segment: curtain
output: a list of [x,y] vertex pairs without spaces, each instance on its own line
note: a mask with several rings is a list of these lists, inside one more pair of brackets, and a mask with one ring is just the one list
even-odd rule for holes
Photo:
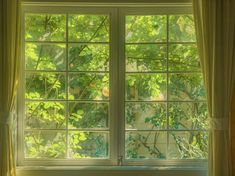
[[232,172],[231,165],[231,139],[229,125],[231,118],[231,107],[234,83],[235,75],[235,20],[235,0],[193,0],[193,6],[199,52],[207,95],[210,127],[209,128],[209,139],[208,143],[209,147],[208,162],[208,176],[231,176]]
[[234,176],[235,172],[235,87],[233,93],[232,108],[232,112],[231,125],[230,123],[231,129],[231,137],[232,139],[231,138],[232,143],[231,141],[232,149],[232,172]]
[[19,4],[18,0],[1,0],[0,3],[0,176],[15,176],[15,165],[12,141],[12,120],[14,104],[15,100],[18,81],[18,71],[20,51],[20,25]]

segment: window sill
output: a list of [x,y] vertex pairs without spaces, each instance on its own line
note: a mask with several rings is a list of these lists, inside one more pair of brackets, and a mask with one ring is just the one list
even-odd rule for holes
[[119,175],[123,174],[126,176],[136,176],[140,175],[142,176],[146,175],[151,176],[155,175],[168,176],[206,176],[207,174],[207,168],[205,167],[168,167],[164,166],[160,167],[148,166],[19,166],[21,167],[17,167],[17,176],[48,176],[64,176],[68,175],[73,176],[77,175],[88,176],[121,176]]

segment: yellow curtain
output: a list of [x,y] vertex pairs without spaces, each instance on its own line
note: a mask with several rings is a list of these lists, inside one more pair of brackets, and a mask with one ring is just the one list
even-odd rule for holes
[[232,110],[232,115],[231,122],[230,127],[231,125],[231,139],[232,143],[231,141],[232,149],[232,170],[233,176],[235,175],[235,90],[234,88],[233,94],[232,107],[230,108],[232,108],[231,112]]
[[231,118],[231,106],[235,75],[235,0],[193,0],[193,4],[195,21],[197,34],[197,38],[202,67],[207,95],[209,114],[209,120],[210,124],[209,131],[209,145],[208,168],[208,176],[232,176],[231,161],[231,139],[229,125]]
[[16,92],[18,81],[18,71],[20,51],[20,28],[19,5],[19,0],[1,0],[0,3],[0,176],[15,176],[15,164],[13,151],[12,138],[12,121],[13,109],[16,96]]

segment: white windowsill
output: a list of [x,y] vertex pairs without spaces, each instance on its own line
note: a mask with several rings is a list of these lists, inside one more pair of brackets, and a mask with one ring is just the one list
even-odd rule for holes
[[159,167],[151,166],[21,166],[17,167],[17,176],[73,176],[77,175],[84,176],[118,176],[122,175],[127,176],[159,176],[206,176],[207,174],[207,168],[205,167],[173,167],[163,166]]
[[145,171],[164,170],[196,170],[201,171],[205,170],[206,172],[207,168],[205,167],[191,167],[193,166],[184,167],[162,166],[19,166],[18,165],[17,170],[89,170],[87,171],[94,170],[106,170],[111,171],[109,170],[126,171],[137,171],[135,170]]

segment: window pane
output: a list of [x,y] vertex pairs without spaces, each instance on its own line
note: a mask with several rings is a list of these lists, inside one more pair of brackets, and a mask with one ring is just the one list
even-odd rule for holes
[[158,101],[167,99],[166,98],[166,74],[126,74],[126,100],[136,100],[134,101],[143,100],[153,100]]
[[106,128],[109,126],[108,123],[109,112],[108,103],[86,103],[73,102],[69,103],[69,128]]
[[206,129],[208,128],[208,124],[207,117],[208,117],[207,104],[205,103],[195,103],[197,102],[191,103],[181,102],[177,102],[175,103],[169,103],[169,112],[170,128],[175,129],[186,129],[190,130],[201,129]]
[[109,75],[107,74],[103,74],[83,73],[76,73],[78,74],[73,73],[75,74],[70,74],[69,81],[69,99],[74,100],[72,99],[89,100],[107,100],[109,97]]
[[[208,135],[206,130],[208,126],[208,115],[198,53],[195,38],[194,22],[192,15],[132,15],[125,16],[125,31],[113,30],[123,35],[125,42],[122,46],[125,51],[119,54],[125,54],[125,67],[120,69],[120,62],[116,65],[110,65],[112,60],[118,57],[117,51],[121,49],[119,45],[110,41],[111,31],[111,19],[119,19],[115,11],[102,14],[69,14],[69,12],[62,14],[25,14],[25,21],[25,69],[25,73],[24,127],[24,158],[29,159],[55,159],[74,160],[84,162],[80,159],[91,159],[91,164],[97,164],[97,160],[92,159],[112,159],[113,154],[118,152],[113,150],[119,147],[124,148],[123,154],[125,159],[141,164],[148,159],[158,160],[179,159],[205,159],[207,155],[207,148]],[[110,102],[113,108],[117,108],[125,114],[124,119],[115,119],[119,122],[125,120],[125,129],[121,129],[117,126],[110,126],[114,117],[110,117]],[[110,88],[120,84],[122,79],[112,80],[113,85],[108,84],[115,73],[118,78],[125,73],[125,93],[115,89],[116,95],[109,97]],[[110,141],[113,131],[125,139],[125,146],[114,146]],[[124,102],[120,103],[117,96],[125,94]],[[118,143],[120,139],[114,139],[114,143]],[[124,103],[124,109],[119,107]],[[110,146],[114,148],[110,151]]]
[[30,129],[57,129],[64,128],[66,127],[65,114],[66,109],[65,104],[66,103],[54,102],[28,102],[25,104],[26,108],[26,113],[24,121],[25,121],[25,128]]
[[169,159],[206,159],[208,154],[208,136],[207,132],[195,132],[191,131],[179,132],[173,131],[171,132],[170,133],[170,138],[168,150],[168,155]]
[[65,15],[49,14],[26,14],[25,17],[25,39],[28,41],[65,41],[66,20],[66,16]]
[[166,115],[166,104],[164,103],[126,103],[125,106],[125,113],[126,125],[126,129],[162,129],[166,128],[166,124],[167,120]]
[[65,70],[66,67],[65,54],[66,53],[65,44],[42,44],[30,43],[26,43],[25,56],[26,70]]
[[127,132],[126,135],[126,145],[125,158],[128,159],[165,159],[166,157],[167,139],[166,132],[152,131],[146,132],[142,132],[138,131],[136,132]]
[[168,64],[169,70],[174,71],[200,71],[200,61],[198,55],[197,46],[194,44],[172,44],[170,45],[169,46],[169,60]]
[[69,132],[69,157],[72,158],[76,159],[87,158],[107,158],[109,157],[108,146],[109,146],[108,139],[108,133],[106,132],[89,132],[76,131],[72,132]]
[[31,158],[52,159],[50,158],[57,159],[61,159],[65,158],[66,154],[66,139],[65,132],[61,132],[43,131],[36,131],[32,132],[25,132],[24,136],[25,144],[25,158]]
[[109,45],[93,44],[86,45],[76,44],[71,44],[69,48],[69,69],[73,71],[108,71],[109,69]]
[[161,71],[166,70],[166,54],[167,56],[166,49],[166,45],[149,44],[139,45],[126,45],[126,71],[128,72],[132,72],[139,71],[137,72],[146,71]]
[[109,42],[109,25],[110,27],[109,20],[109,16],[103,15],[69,15],[68,23],[69,41],[91,42]]
[[64,74],[56,73],[49,73],[43,72],[45,73],[27,73],[26,76],[26,86],[25,84],[26,89],[25,98],[28,99],[41,99],[39,100],[46,99],[64,99],[65,97],[65,76]]
[[125,34],[126,42],[132,42],[136,43],[143,42],[159,42],[166,41],[167,35],[167,26],[166,28],[167,23],[167,19],[165,15],[159,15],[155,16],[126,16],[126,29]]
[[[25,159],[65,159],[98,158],[107,159],[109,155],[109,84],[110,26],[109,15],[57,14],[51,14],[41,13],[39,14],[26,14],[25,17],[25,73],[25,100],[24,109],[25,111],[24,124]],[[80,130],[84,127],[85,132]]]
[[169,84],[168,82],[169,88],[169,99],[172,100],[205,100],[205,92],[203,84],[202,76],[201,74],[191,73],[187,73],[183,74],[170,74],[169,77]]
[[196,41],[195,32],[194,20],[192,15],[173,15],[169,16],[169,31],[170,41],[180,42],[195,41]]

